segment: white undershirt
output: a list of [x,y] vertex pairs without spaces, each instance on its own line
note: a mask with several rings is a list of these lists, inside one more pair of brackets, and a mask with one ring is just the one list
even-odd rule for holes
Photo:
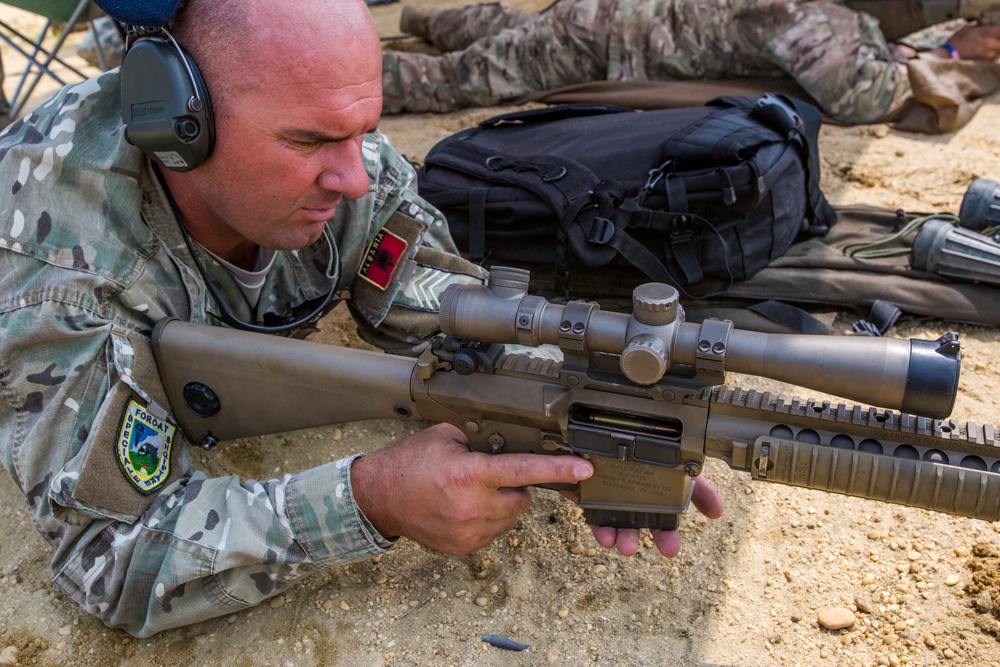
[[203,249],[229,271],[240,288],[251,307],[256,308],[265,279],[274,262],[276,255],[276,250],[259,247],[252,270],[246,270],[232,264],[202,246]]

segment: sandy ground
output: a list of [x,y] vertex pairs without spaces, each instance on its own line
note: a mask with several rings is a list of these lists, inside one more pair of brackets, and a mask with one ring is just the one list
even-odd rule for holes
[[[490,547],[464,558],[446,557],[405,541],[381,558],[317,575],[256,609],[140,640],[103,626],[67,600],[49,578],[49,550],[27,519],[22,500],[7,475],[0,477],[0,520],[6,528],[0,544],[0,665],[195,665],[379,666],[384,665],[672,665],[741,666],[1000,665],[1000,531],[993,525],[924,511],[772,485],[755,485],[719,463],[705,472],[725,496],[728,511],[721,520],[709,521],[692,510],[682,524],[682,554],[668,561],[646,545],[632,559],[598,548],[572,506],[553,493],[538,490],[533,510]],[[866,203],[917,210],[955,210],[973,177],[1000,178],[1000,108],[993,99],[960,133],[931,137],[898,133],[884,126],[822,129],[823,187],[834,204]],[[229,443],[195,459],[210,472],[266,478],[300,470],[360,450],[370,451],[410,432],[412,425],[387,420]],[[895,328],[898,337],[934,337],[956,328],[962,334],[964,365],[955,418],[981,423],[997,422],[999,337],[993,329],[928,322]],[[497,112],[498,108],[440,116],[406,116],[385,119],[381,126],[405,155],[418,161],[437,140]],[[345,314],[333,312],[316,338],[331,343],[358,344]],[[852,611],[854,626],[833,632],[818,624],[818,615],[834,606]],[[372,8],[383,35],[394,35],[400,4]],[[504,651],[480,640],[484,633],[500,634],[531,646],[524,652]],[[8,92],[17,63],[4,46]],[[730,382],[778,389],[774,383],[730,376]],[[5,7],[0,13],[30,24],[30,17]]]

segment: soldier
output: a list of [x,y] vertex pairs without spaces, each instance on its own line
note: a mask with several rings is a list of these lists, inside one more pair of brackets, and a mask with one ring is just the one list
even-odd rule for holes
[[[899,61],[916,55],[915,48],[890,49],[874,17],[835,2],[799,0],[565,0],[534,16],[495,3],[430,13],[404,7],[400,29],[425,39],[446,53],[440,56],[386,50],[383,63],[384,113],[442,111],[510,102],[532,92],[545,91],[572,84],[604,80],[662,80],[791,77],[833,118],[845,123],[867,123],[894,119],[911,97],[906,65]],[[1000,54],[1000,26],[971,26],[959,31],[960,21],[933,44],[937,56],[992,60]]]
[[[121,92],[168,84],[152,67],[179,62],[179,48],[166,39],[132,45],[146,58],[90,80],[66,88],[7,129],[0,141],[0,269],[0,459],[25,497],[29,516],[53,548],[52,577],[68,596],[110,625],[141,636],[247,608],[288,588],[309,573],[381,554],[401,535],[448,554],[470,553],[510,527],[531,502],[526,486],[544,482],[572,483],[593,473],[589,463],[576,457],[475,454],[457,428],[433,426],[369,456],[356,455],[267,482],[210,476],[192,469],[187,444],[173,422],[152,357],[149,336],[156,322],[170,315],[201,323],[294,334],[307,333],[333,300],[345,297],[366,338],[396,352],[417,350],[437,326],[438,296],[413,286],[482,281],[481,270],[459,258],[440,213],[416,195],[414,171],[376,128],[381,109],[379,37],[362,0],[188,0],[169,30],[193,57],[190,71],[177,64],[179,90],[191,82],[191,98],[166,88],[135,100]],[[159,27],[172,17],[180,2],[101,1],[111,16],[131,24]],[[151,141],[138,119],[163,119],[165,105],[177,104],[195,114],[176,127],[185,138]],[[629,554],[637,549],[637,532],[595,528],[598,542]],[[709,484],[699,482],[694,500],[711,516],[722,514],[721,501]],[[676,554],[679,536],[675,530],[655,535],[662,552]],[[361,260],[376,253],[384,259],[377,275]],[[127,99],[128,137],[122,124],[123,98]],[[199,70],[211,96],[198,89]]]

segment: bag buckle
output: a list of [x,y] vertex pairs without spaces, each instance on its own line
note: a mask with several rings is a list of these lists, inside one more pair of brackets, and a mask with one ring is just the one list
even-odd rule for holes
[[648,171],[647,176],[647,181],[643,186],[641,191],[642,197],[651,192],[667,172],[668,168],[672,166],[673,160],[668,159],[659,166]]
[[787,137],[801,142],[801,137],[805,130],[805,122],[792,105],[773,93],[764,93],[755,104],[750,113],[751,118],[755,119]]
[[606,245],[610,242],[615,232],[615,225],[611,220],[605,217],[598,216],[592,219],[587,237],[587,240],[591,243]]
[[501,156],[488,156],[485,161],[485,166],[491,171],[497,172],[509,167],[509,165]]
[[673,244],[685,243],[692,240],[694,233],[690,219],[685,215],[680,215],[670,221],[667,231],[670,243]]

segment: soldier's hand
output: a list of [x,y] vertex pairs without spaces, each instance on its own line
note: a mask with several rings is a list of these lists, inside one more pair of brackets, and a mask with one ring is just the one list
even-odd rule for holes
[[917,56],[917,50],[907,45],[896,43],[890,43],[889,46],[894,62],[903,63]]
[[[631,556],[637,551],[639,542],[638,529],[619,529],[603,526],[590,526],[598,543],[605,548],[616,548],[622,555]],[[696,508],[711,519],[721,517],[724,508],[722,498],[710,483],[702,477],[695,477],[691,500]],[[666,557],[674,557],[680,552],[680,536],[677,530],[668,531],[652,530],[653,540],[661,554]]]
[[489,544],[495,537],[511,528],[518,517],[530,508],[530,495],[526,486],[545,483],[573,484],[594,474],[591,464],[578,457],[522,454],[491,455],[470,451],[465,435],[452,425],[440,424],[421,431],[389,447],[354,461],[351,472],[351,481],[354,498],[365,515],[383,536],[404,536],[432,549],[454,555],[464,555]]
[[[962,60],[975,60],[992,61],[1000,57],[1000,26],[986,26],[973,23],[964,27],[954,34],[948,41],[955,49]],[[946,53],[937,53],[943,57],[951,57]],[[944,51],[943,49],[935,49],[935,52]]]

